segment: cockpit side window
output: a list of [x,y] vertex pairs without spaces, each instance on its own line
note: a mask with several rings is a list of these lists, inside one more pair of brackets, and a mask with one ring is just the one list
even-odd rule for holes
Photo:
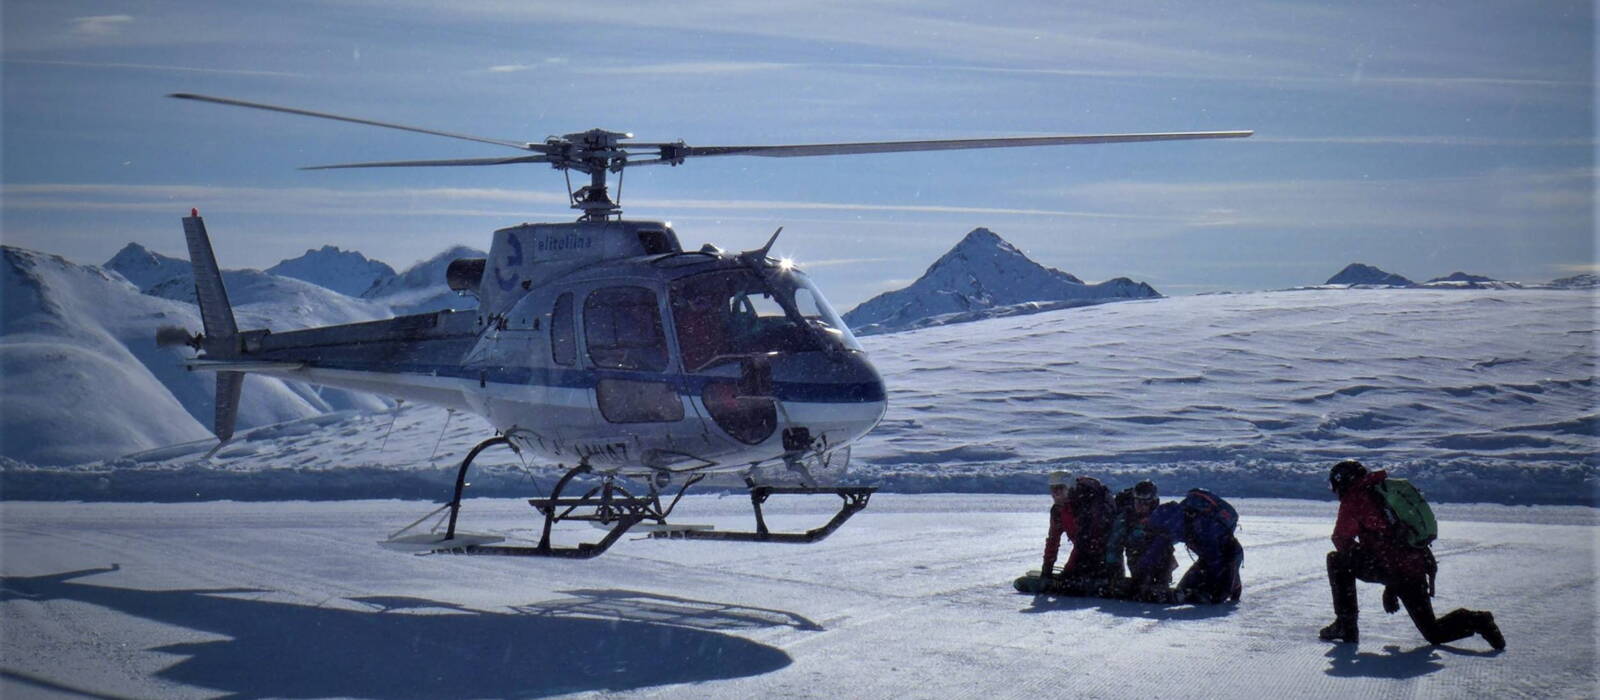
[[637,236],[646,255],[653,255],[677,252],[670,239],[664,231],[654,230],[638,230]]
[[[770,284],[753,271],[742,269],[709,272],[686,277],[674,282],[671,289],[671,306],[685,368],[689,371],[696,371],[723,358],[773,353],[823,350],[822,340],[807,327],[808,318],[794,308],[794,289],[782,284]],[[813,296],[807,291],[807,301]]]
[[597,367],[604,368],[649,371],[665,371],[667,364],[668,352],[656,295],[651,289],[635,286],[620,286],[599,289],[587,295],[584,306],[584,324],[586,344],[591,362]]
[[565,293],[558,297],[552,310],[550,326],[552,360],[558,365],[573,366],[576,362],[576,338],[574,323],[573,294]]

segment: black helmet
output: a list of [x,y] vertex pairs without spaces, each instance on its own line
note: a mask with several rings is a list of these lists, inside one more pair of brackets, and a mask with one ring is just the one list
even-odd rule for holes
[[1157,486],[1151,481],[1147,479],[1139,482],[1132,488],[1134,498],[1143,501],[1152,501],[1158,498]]
[[1368,473],[1367,468],[1359,462],[1354,460],[1346,460],[1338,463],[1331,468],[1329,475],[1330,489],[1337,494],[1341,494],[1351,485]]

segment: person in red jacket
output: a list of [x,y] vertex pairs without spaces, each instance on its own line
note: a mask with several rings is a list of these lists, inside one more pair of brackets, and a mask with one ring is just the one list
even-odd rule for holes
[[1318,633],[1324,641],[1358,642],[1357,580],[1384,584],[1383,605],[1386,613],[1394,613],[1402,603],[1418,629],[1431,644],[1444,644],[1480,633],[1497,651],[1506,644],[1490,612],[1458,609],[1436,619],[1431,602],[1436,563],[1429,547],[1414,547],[1400,540],[1389,521],[1384,501],[1374,487],[1388,478],[1385,470],[1369,471],[1358,461],[1350,460],[1337,463],[1329,473],[1330,488],[1339,496],[1340,504],[1332,539],[1334,549],[1326,558],[1336,620]]
[[[1073,595],[1099,595],[1113,576],[1105,560],[1112,515],[1109,490],[1096,479],[1089,477],[1072,478],[1066,471],[1051,473],[1049,481],[1053,504],[1050,511],[1050,527],[1045,546],[1041,577],[1044,586]],[[1070,540],[1073,549],[1059,573],[1054,570],[1063,533]]]

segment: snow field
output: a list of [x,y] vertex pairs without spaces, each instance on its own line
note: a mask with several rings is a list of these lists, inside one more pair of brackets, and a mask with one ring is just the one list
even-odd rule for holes
[[[1404,615],[1383,615],[1377,585],[1362,584],[1362,645],[1322,644],[1314,634],[1331,616],[1323,560],[1335,510],[1332,502],[1236,498],[1246,552],[1244,601],[1238,606],[1166,607],[1093,599],[1039,598],[1013,593],[1010,580],[1039,564],[1046,496],[878,494],[868,508],[823,543],[803,546],[626,539],[591,561],[404,555],[381,549],[374,542],[435,506],[415,501],[152,504],[4,503],[1,694],[9,698],[85,692],[134,697],[582,697],[1217,697],[1572,697],[1593,695],[1596,687],[1596,549],[1600,518],[1592,508],[1441,504],[1437,612],[1464,607],[1493,610],[1509,642],[1498,655],[1477,637],[1444,647],[1427,646]],[[538,520],[521,499],[477,499],[467,502],[462,527],[536,539]],[[748,530],[752,520],[744,497],[690,496],[673,519]],[[821,524],[837,505],[832,496],[769,500],[770,525],[792,530]],[[586,526],[561,532],[567,542],[601,535]],[[63,581],[61,573],[121,567]]]

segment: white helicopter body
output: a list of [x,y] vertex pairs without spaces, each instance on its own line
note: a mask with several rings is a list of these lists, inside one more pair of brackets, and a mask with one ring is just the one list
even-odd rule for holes
[[[356,123],[515,148],[530,156],[342,164],[307,169],[538,164],[590,175],[590,184],[569,193],[573,208],[584,212],[576,223],[524,224],[496,230],[488,258],[456,260],[447,274],[450,288],[478,297],[478,308],[284,332],[237,329],[207,232],[197,211],[183,220],[205,332],[163,328],[157,342],[188,345],[199,351],[190,368],[218,372],[215,431],[223,444],[232,436],[244,373],[251,372],[427,403],[484,416],[499,434],[475,446],[459,467],[450,513],[444,533],[395,534],[385,544],[419,551],[588,558],[601,553],[634,525],[653,520],[655,537],[790,542],[819,541],[865,505],[874,487],[817,486],[810,468],[845,464],[851,445],[882,420],[887,390],[860,345],[808,276],[790,264],[767,256],[778,233],[762,249],[734,254],[708,247],[684,252],[674,231],[662,222],[625,220],[607,192],[605,177],[631,166],[684,163],[685,159],[716,156],[789,157],[1247,137],[1248,131],[1117,134],[928,141],[756,146],[688,146],[684,142],[628,143],[631,134],[595,129],[534,142],[492,139],[225,98],[175,93],[178,98]],[[470,464],[483,449],[500,445],[573,466],[548,496],[529,500],[544,516],[544,534],[536,547],[501,545],[499,536],[458,534],[455,527]],[[682,492],[711,473],[737,472],[749,487],[758,527],[752,532],[712,532],[697,526],[669,526],[659,489],[677,482]],[[827,525],[802,533],[769,532],[760,505],[773,493],[838,495],[845,503]],[[550,545],[552,524],[581,519],[611,528],[602,542],[566,548]],[[789,468],[800,486],[763,484],[759,468],[779,464]],[[561,495],[575,476],[597,475],[601,483],[579,497]],[[649,494],[634,495],[618,479],[643,477]]]

